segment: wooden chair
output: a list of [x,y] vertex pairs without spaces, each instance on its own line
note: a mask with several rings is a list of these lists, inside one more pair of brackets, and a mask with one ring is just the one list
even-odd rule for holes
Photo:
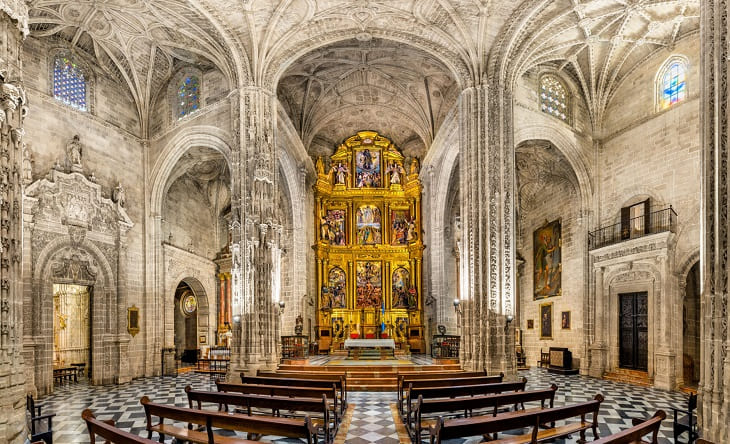
[[678,437],[687,431],[688,435],[688,444],[695,442],[699,436],[697,423],[694,412],[697,407],[697,394],[690,394],[687,407],[686,409],[680,409],[673,407],[671,407],[674,412],[674,419],[673,424],[674,438],[675,442],[679,442]]
[[[36,406],[32,396],[27,394],[26,399],[26,407],[30,417],[29,419],[30,423],[28,426],[31,433],[31,442],[42,440],[47,444],[53,444],[52,437],[52,419],[55,415],[54,413],[42,415],[41,406]],[[43,424],[44,419],[46,423],[44,428]]]
[[540,361],[538,362],[538,366],[540,367],[549,368],[550,356],[549,350],[548,352],[543,352],[541,347],[540,354]]

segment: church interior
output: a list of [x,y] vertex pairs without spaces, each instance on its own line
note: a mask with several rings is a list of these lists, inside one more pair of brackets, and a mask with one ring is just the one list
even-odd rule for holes
[[[477,442],[483,439],[572,442],[691,442],[730,443],[729,214],[728,2],[715,0],[0,0],[0,443],[94,443],[94,433],[112,442],[287,442],[364,443]],[[475,411],[454,419],[455,404],[469,398]],[[215,405],[236,405],[238,413],[222,414]]]

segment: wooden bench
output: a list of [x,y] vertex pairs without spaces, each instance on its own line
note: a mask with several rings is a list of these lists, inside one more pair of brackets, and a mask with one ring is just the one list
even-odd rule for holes
[[273,371],[257,370],[257,376],[263,377],[286,378],[296,379],[304,381],[317,380],[323,380],[335,382],[338,386],[342,384],[342,391],[344,394],[346,402],[347,390],[347,378],[346,373],[333,372],[317,373],[296,372],[292,371],[289,372],[285,371]]
[[78,382],[78,369],[75,367],[69,367],[65,368],[61,368],[53,369],[53,374],[54,382],[56,381],[60,384],[66,380],[71,381]]
[[115,427],[113,420],[98,420],[90,409],[85,409],[82,413],[82,417],[86,422],[91,444],[95,444],[97,435],[105,439],[106,442],[117,444],[160,444],[155,441],[135,435]]
[[[485,435],[489,435],[516,429],[531,428],[531,432],[523,435],[515,436],[508,435],[500,439],[491,440],[489,444],[531,444],[548,441],[576,433],[580,434],[579,442],[586,443],[585,431],[592,429],[594,439],[598,439],[598,413],[604,396],[597,394],[592,401],[549,409],[518,412],[509,415],[481,416],[469,418],[449,419],[439,418],[435,426],[430,428],[430,444],[440,444],[443,440]],[[568,422],[564,425],[541,430],[542,425],[554,423],[558,421],[568,420],[580,416],[579,422]],[[586,415],[592,415],[592,421],[587,420]]]
[[[647,420],[636,419],[632,419],[633,427],[615,434],[610,435],[592,442],[600,444],[624,444],[645,443],[658,444],[658,433],[662,422],[666,417],[666,413],[662,410],[658,410],[653,417]],[[651,441],[644,441],[642,437],[651,434]]]
[[344,414],[344,411],[340,405],[336,388],[334,384],[329,387],[314,387],[288,386],[261,384],[238,384],[216,381],[217,390],[223,392],[230,392],[246,394],[255,394],[269,396],[280,396],[296,398],[320,398],[324,394],[327,399],[332,401],[333,413],[337,413],[337,418]]
[[287,397],[232,393],[203,391],[193,390],[188,384],[185,388],[190,408],[202,409],[202,403],[210,403],[217,404],[219,411],[228,411],[228,406],[237,406],[236,413],[242,413],[250,416],[255,413],[254,409],[260,409],[267,410],[266,414],[270,416],[281,416],[281,411],[314,413],[318,419],[312,418],[312,423],[316,428],[321,428],[325,443],[331,443],[337,431],[338,421],[336,415],[330,423],[330,407],[324,394],[321,398],[293,398]]
[[280,375],[274,376],[266,376],[262,375],[256,376],[247,376],[243,373],[240,374],[242,384],[249,384],[287,385],[309,387],[324,387],[328,388],[334,385],[339,394],[340,406],[343,414],[347,407],[347,396],[345,378],[339,375],[332,376],[327,378],[308,378],[296,376],[292,377]]
[[554,383],[550,388],[537,390],[488,395],[482,395],[464,398],[444,399],[434,399],[424,400],[420,395],[414,406],[411,415],[406,422],[406,427],[411,437],[415,442],[419,442],[419,437],[423,436],[423,431],[428,432],[429,428],[434,426],[436,422],[435,414],[452,413],[466,417],[473,417],[474,415],[485,414],[496,416],[499,412],[500,407],[509,406],[515,406],[515,412],[521,404],[523,412],[525,410],[524,403],[535,402],[540,402],[540,405],[532,410],[553,408],[555,394],[558,388]]
[[[46,414],[42,414],[42,406],[35,406],[35,401],[31,395],[26,395],[26,409],[30,415],[28,427],[31,433],[31,441],[37,441],[41,440],[48,444],[52,444],[53,431],[52,430],[52,420],[55,415],[54,413]],[[43,427],[43,421],[46,421],[45,427]]]
[[[461,371],[447,372],[436,372],[424,371],[422,372],[399,372],[397,375],[397,393],[399,409],[403,414],[403,404],[405,397],[405,391],[408,386],[408,381],[413,381],[427,379],[445,379],[487,376],[486,371],[466,372]],[[501,382],[503,377],[503,373],[500,373],[499,380],[493,382]]]
[[[144,408],[146,417],[146,428],[148,432],[148,438],[151,439],[153,432],[158,433],[160,442],[164,441],[164,436],[170,436],[180,440],[201,444],[249,444],[267,442],[250,440],[234,436],[223,436],[215,434],[213,428],[245,432],[258,436],[271,435],[306,439],[308,444],[317,444],[317,431],[308,416],[303,419],[284,418],[265,416],[250,416],[241,414],[176,407],[151,402],[146,395],[140,401]],[[187,428],[164,423],[165,419],[188,423]],[[204,426],[204,430],[194,428],[193,424]],[[160,418],[158,423],[153,423],[152,416]]]
[[410,383],[406,394],[405,409],[406,419],[411,417],[411,413],[413,409],[413,405],[419,396],[425,399],[468,397],[482,395],[495,394],[514,391],[524,391],[526,385],[527,379],[523,377],[519,382],[505,382],[489,384],[469,385],[463,386],[411,388]]

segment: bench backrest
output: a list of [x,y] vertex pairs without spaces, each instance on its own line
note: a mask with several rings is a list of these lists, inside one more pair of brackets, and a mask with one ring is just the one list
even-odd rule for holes
[[397,375],[398,386],[402,386],[403,380],[408,379],[408,380],[431,379],[441,379],[456,378],[471,377],[488,376],[485,371],[468,372],[460,371],[446,371],[442,372],[432,371],[423,371],[421,372],[399,372]]
[[526,403],[539,401],[544,404],[549,408],[554,407],[554,397],[558,387],[554,384],[548,389],[544,389],[529,391],[504,393],[500,394],[482,395],[472,397],[449,399],[432,399],[424,400],[420,395],[416,405],[415,410],[421,414],[426,413],[432,413],[490,408],[497,408],[501,406]]
[[300,371],[268,371],[259,369],[257,372],[257,376],[268,377],[278,377],[300,379],[305,379],[328,380],[337,381],[346,379],[346,374],[342,373],[328,372],[316,373]]
[[442,379],[443,378],[433,379],[417,379],[419,380],[404,379],[405,387],[415,388],[438,387],[448,387],[472,385],[489,384],[502,383],[502,376],[480,376],[478,377],[466,377]]
[[216,381],[218,391],[275,396],[304,397],[305,398],[320,398],[323,394],[329,399],[336,400],[336,390],[334,385],[327,388],[305,387],[258,384],[239,384],[227,383],[220,381]]
[[212,427],[229,430],[242,431],[253,433],[290,437],[303,437],[310,440],[315,430],[308,415],[304,420],[299,419],[264,416],[252,416],[214,411],[200,410],[153,403],[145,395],[141,400],[147,419],[148,430],[153,424],[150,417],[155,416],[159,417],[161,423],[165,419],[170,419],[174,421],[205,425],[209,436],[209,442],[215,442],[212,436]]
[[328,412],[326,398],[323,394],[321,398],[297,398],[235,393],[203,391],[193,390],[190,385],[184,388],[188,398],[190,408],[202,409],[202,403],[211,403],[237,406],[249,409],[249,415],[251,408],[279,409],[283,409],[306,412],[317,412],[325,414]]
[[658,442],[657,437],[661,423],[666,417],[666,413],[662,410],[658,410],[653,417],[634,426],[629,429],[599,439],[592,442],[600,444],[630,444],[640,442],[643,437],[649,434],[653,434],[650,442],[654,444]]
[[296,386],[322,388],[329,388],[334,385],[337,389],[342,389],[342,380],[324,380],[304,378],[292,378],[280,376],[279,377],[257,376],[247,376],[241,372],[241,383],[246,384],[252,384]]
[[487,384],[468,385],[448,387],[435,387],[413,388],[409,385],[408,390],[408,400],[411,402],[421,396],[425,399],[442,398],[448,398],[470,396],[500,393],[511,391],[524,391],[527,379],[523,377],[521,381],[515,382],[507,382]]
[[584,417],[589,414],[593,415],[593,423],[597,428],[597,416],[603,397],[599,393],[593,400],[577,404],[535,411],[522,411],[513,415],[493,416],[483,416],[446,420],[440,417],[434,429],[434,434],[437,443],[447,439],[483,435],[509,430],[533,427],[533,443],[539,428],[538,425],[561,420],[569,419],[578,416]]
[[86,422],[91,444],[95,444],[97,435],[102,437],[108,442],[119,444],[160,444],[155,441],[138,436],[115,427],[113,420],[103,421],[96,419],[93,413],[90,409],[85,409],[82,413],[82,417]]

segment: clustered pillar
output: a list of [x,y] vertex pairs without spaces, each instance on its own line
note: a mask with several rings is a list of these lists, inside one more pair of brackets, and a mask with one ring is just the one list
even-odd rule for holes
[[21,443],[25,441],[27,431],[25,427],[25,368],[22,355],[23,345],[22,310],[22,206],[23,186],[20,175],[22,168],[24,141],[23,121],[27,112],[25,94],[22,85],[22,74],[21,58],[23,41],[27,32],[27,9],[23,2],[8,2],[0,0],[0,99],[0,442]]
[[699,392],[701,429],[703,437],[718,443],[730,442],[730,356],[728,352],[730,345],[728,302],[728,287],[730,283],[730,274],[728,268],[728,249],[730,245],[730,232],[728,182],[728,128],[728,86],[728,4],[726,0],[702,0],[701,5],[702,75],[703,79],[701,103],[702,143],[702,242],[703,291],[701,305],[701,343],[700,360],[702,364]]

